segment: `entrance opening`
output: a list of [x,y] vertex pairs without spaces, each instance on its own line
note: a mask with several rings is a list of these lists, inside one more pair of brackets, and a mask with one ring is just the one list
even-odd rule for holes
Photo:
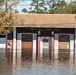
[[59,51],[58,58],[61,59],[68,59],[69,57],[69,35],[59,35]]
[[32,59],[32,34],[22,34],[22,48],[21,57],[27,59]]
[[43,55],[42,53],[43,57],[42,55],[43,59],[47,60],[45,59],[50,59],[50,37],[42,37],[42,48],[43,46],[42,51]]

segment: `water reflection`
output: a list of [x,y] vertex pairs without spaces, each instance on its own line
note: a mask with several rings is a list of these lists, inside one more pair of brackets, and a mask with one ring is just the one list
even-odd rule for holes
[[[6,53],[2,52],[0,52],[0,75],[9,75],[7,74],[12,75],[12,59],[10,55],[10,58],[7,54],[6,56]],[[8,59],[7,60],[7,58],[8,58]]]
[[[21,58],[17,57],[16,56],[15,61],[11,54],[7,54],[6,56],[6,54],[1,52],[0,55],[0,75],[76,75],[76,62],[75,61],[65,60],[53,60],[55,61],[49,60],[35,61],[29,60],[25,60],[25,58]],[[20,55],[19,53],[18,55]]]

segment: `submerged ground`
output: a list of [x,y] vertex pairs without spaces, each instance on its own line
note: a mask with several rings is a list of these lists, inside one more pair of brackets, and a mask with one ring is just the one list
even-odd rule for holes
[[39,62],[40,61],[35,61],[25,60],[25,58],[21,58],[20,60],[20,58],[14,59],[13,60],[11,55],[11,57],[9,57],[3,53],[0,53],[0,75],[76,75],[76,61],[74,60],[75,61],[69,60],[57,60],[51,61],[53,60],[47,60],[41,61]]

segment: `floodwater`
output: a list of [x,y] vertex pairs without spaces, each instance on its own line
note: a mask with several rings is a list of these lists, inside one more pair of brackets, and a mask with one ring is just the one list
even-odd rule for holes
[[11,54],[4,55],[6,54],[1,52],[0,55],[0,75],[76,75],[76,63],[74,59],[74,61],[70,60],[53,60],[55,61],[50,60],[38,61],[25,60],[25,58],[21,58],[21,59],[16,57],[14,58],[13,59]]

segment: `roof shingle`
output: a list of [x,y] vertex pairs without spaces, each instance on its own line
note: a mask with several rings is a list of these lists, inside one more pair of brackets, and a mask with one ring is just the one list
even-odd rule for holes
[[[31,27],[29,26],[34,26],[38,27],[39,26],[43,26],[56,27],[60,26],[63,27],[70,27],[68,26],[72,27],[76,27],[76,23],[75,14],[16,14],[18,22],[19,22],[18,26],[26,26]],[[22,21],[22,25],[21,23]]]

